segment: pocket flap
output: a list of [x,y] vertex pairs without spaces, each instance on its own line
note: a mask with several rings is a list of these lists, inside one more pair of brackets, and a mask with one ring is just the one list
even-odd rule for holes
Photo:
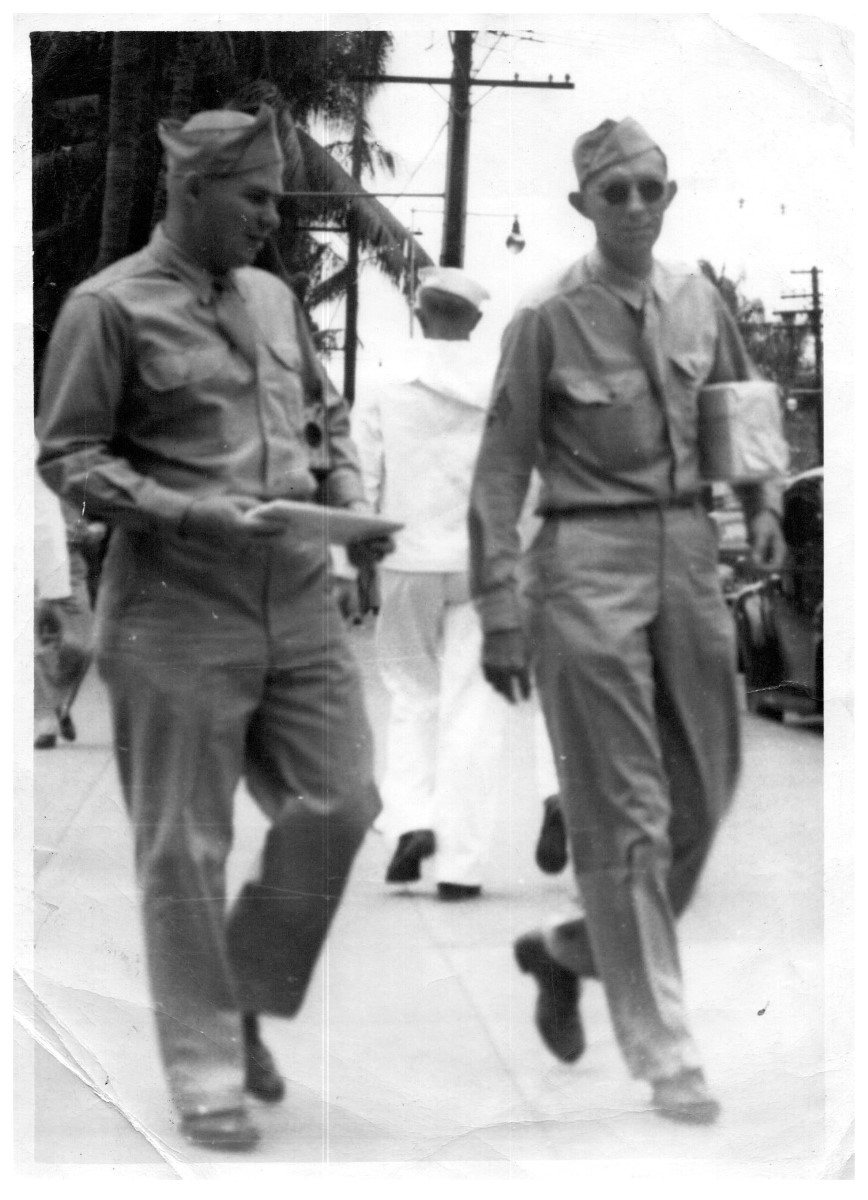
[[269,350],[281,365],[296,372],[301,372],[301,356],[297,344],[289,340],[279,340],[267,342]]
[[207,349],[176,352],[160,352],[144,357],[140,366],[140,373],[145,384],[153,391],[164,392],[177,389],[189,384],[216,375],[219,369],[218,355]]
[[603,377],[596,375],[589,375],[580,368],[563,367],[555,370],[551,381],[554,387],[565,392],[576,402],[586,405],[605,405],[630,403],[648,389],[647,379],[643,370],[637,368],[624,371],[610,373]]
[[708,374],[709,360],[704,354],[693,351],[672,353],[671,358],[674,364],[685,374],[693,380],[704,380]]

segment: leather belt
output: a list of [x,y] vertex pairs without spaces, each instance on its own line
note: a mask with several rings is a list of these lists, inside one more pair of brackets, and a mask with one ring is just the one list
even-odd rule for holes
[[702,497],[697,493],[657,499],[639,500],[632,502],[613,504],[579,505],[556,509],[548,508],[542,510],[541,515],[546,518],[592,517],[596,515],[605,516],[645,511],[675,509],[691,509],[698,506],[705,508]]

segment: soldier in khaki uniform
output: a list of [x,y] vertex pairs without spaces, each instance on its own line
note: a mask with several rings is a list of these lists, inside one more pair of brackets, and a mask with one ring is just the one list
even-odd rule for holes
[[[582,978],[602,979],[619,1044],[632,1074],[651,1083],[655,1107],[665,1117],[692,1122],[714,1121],[720,1107],[708,1090],[685,1011],[674,923],[691,896],[736,782],[740,755],[733,630],[718,584],[715,537],[700,497],[697,438],[697,394],[706,383],[749,379],[755,371],[719,294],[698,272],[665,268],[651,254],[676,189],[662,151],[635,120],[604,123],[578,139],[573,152],[579,187],[569,202],[596,227],[597,247],[536,298],[520,307],[504,336],[489,422],[477,464],[470,508],[472,587],[484,628],[483,667],[491,684],[509,698],[516,686],[526,694],[532,666],[559,768],[560,795],[585,916],[523,937],[515,944],[518,962],[539,984],[536,1021],[546,1044],[559,1057],[573,1062],[585,1047],[578,1005]],[[756,561],[774,569],[783,561],[784,544],[779,524],[780,488],[772,484],[743,487],[741,493]],[[542,476],[541,529],[528,555],[527,614],[518,597],[516,522],[534,466]]]
[[[257,1013],[290,1017],[299,1009],[359,845],[381,806],[373,780],[372,744],[359,677],[327,581],[326,545],[297,540],[287,526],[256,511],[261,502],[279,497],[367,509],[344,401],[334,393],[318,365],[300,304],[279,279],[250,265],[277,224],[283,162],[273,112],[263,107],[256,117],[222,110],[159,126],[167,161],[168,212],[147,246],[78,286],[59,316],[48,353],[40,405],[41,473],[50,486],[88,516],[108,522],[113,530],[99,593],[97,661],[111,698],[119,775],[133,826],[149,969],[160,1049],[185,1136],[205,1146],[245,1151],[259,1139],[244,1104],[244,1091],[273,1102],[283,1096],[284,1084],[258,1033]],[[233,799],[241,777],[271,822],[258,877],[248,883],[227,918],[225,863],[232,841]],[[304,429],[313,404],[324,414],[327,465],[317,478]],[[370,543],[355,558],[380,555],[385,545]]]

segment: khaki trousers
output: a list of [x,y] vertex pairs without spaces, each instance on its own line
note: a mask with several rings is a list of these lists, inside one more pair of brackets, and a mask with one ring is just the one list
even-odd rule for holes
[[[135,834],[136,867],[142,894],[146,948],[160,1047],[173,1099],[182,1113],[202,1113],[237,1106],[243,1095],[244,1059],[240,1013],[246,1010],[291,1017],[300,1007],[361,840],[380,808],[373,777],[372,743],[359,676],[327,585],[324,548],[294,549],[286,538],[267,548],[242,546],[220,554],[190,540],[117,531],[112,537],[101,586],[98,613],[98,665],[110,691],[119,774]],[[271,823],[257,877],[247,883],[228,915],[224,865],[232,843],[234,796],[242,778]]]
[[529,629],[536,676],[559,771],[560,789],[578,886],[586,913],[585,923],[563,922],[548,931],[547,941],[559,962],[580,974],[600,974],[616,1034],[629,1069],[638,1078],[657,1079],[700,1064],[687,1021],[674,920],[691,898],[720,820],[730,803],[739,769],[740,751],[733,628],[718,584],[715,540],[707,514],[696,509],[639,509],[547,521],[528,554]]

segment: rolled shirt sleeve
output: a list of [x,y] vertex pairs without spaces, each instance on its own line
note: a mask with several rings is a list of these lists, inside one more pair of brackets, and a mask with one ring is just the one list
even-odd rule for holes
[[118,434],[118,419],[130,357],[126,321],[108,295],[83,294],[72,296],[65,304],[55,325],[46,357],[40,393],[38,428],[41,447],[38,460],[39,472],[51,489],[78,509],[85,518],[149,529],[162,524],[178,525],[192,498],[166,487],[134,469],[114,448]]

